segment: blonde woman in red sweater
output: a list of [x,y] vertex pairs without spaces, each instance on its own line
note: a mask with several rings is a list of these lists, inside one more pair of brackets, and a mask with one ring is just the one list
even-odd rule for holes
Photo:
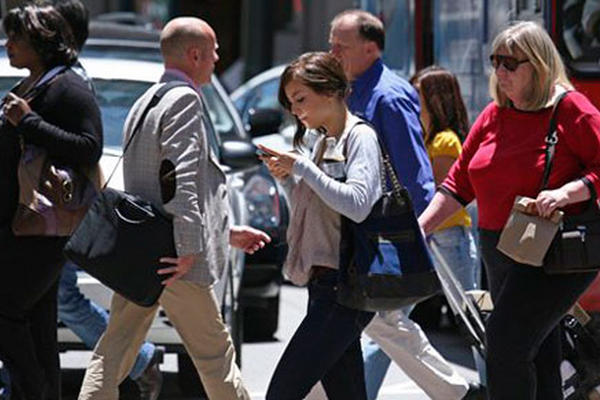
[[494,40],[490,59],[494,70],[490,78],[490,93],[494,101],[485,108],[472,126],[461,155],[450,171],[431,203],[419,218],[424,231],[428,234],[463,205],[476,198],[479,209],[479,225],[481,249],[495,308],[487,324],[487,380],[490,399],[533,399],[556,400],[562,399],[560,370],[561,352],[559,321],[592,281],[596,273],[549,275],[543,269],[519,264],[496,250],[499,235],[507,220],[516,195],[536,198],[537,213],[547,217],[557,208],[572,212],[572,205],[595,197],[600,187],[600,112],[580,93],[571,90],[561,102],[556,114],[558,140],[547,190],[540,191],[544,167],[545,143],[553,106],[560,95],[573,88],[566,75],[563,63],[549,36],[540,25],[530,22],[519,22],[502,31]]

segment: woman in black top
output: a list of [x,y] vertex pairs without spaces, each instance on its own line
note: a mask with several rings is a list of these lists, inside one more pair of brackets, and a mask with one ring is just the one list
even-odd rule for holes
[[7,34],[6,51],[12,67],[29,69],[30,74],[5,97],[1,114],[0,135],[0,251],[2,276],[0,280],[0,358],[9,368],[15,398],[34,399],[60,399],[60,371],[56,332],[56,294],[60,268],[64,262],[62,251],[66,238],[45,236],[13,236],[11,224],[17,205],[19,189],[17,167],[21,153],[20,142],[44,149],[53,161],[76,169],[90,167],[98,162],[102,151],[102,132],[100,111],[93,95],[87,84],[69,68],[76,58],[76,52],[69,26],[58,12],[51,7],[38,7],[31,5],[11,10],[3,20],[4,30]]

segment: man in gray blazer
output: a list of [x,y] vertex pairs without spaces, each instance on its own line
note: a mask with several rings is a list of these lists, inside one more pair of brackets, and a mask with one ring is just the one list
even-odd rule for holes
[[[209,82],[216,62],[218,45],[213,29],[199,18],[181,17],[170,21],[163,30],[160,40],[165,69],[162,79],[137,100],[129,114],[124,126],[124,141],[128,140],[135,125],[154,94],[167,81],[181,81],[189,84],[170,89],[147,114],[136,137],[124,157],[124,182],[126,191],[142,196],[172,216],[177,258],[161,258],[169,266],[160,270],[160,274],[170,274],[163,283],[167,286],[158,301],[180,335],[197,369],[210,399],[251,399],[241,380],[241,374],[235,363],[235,352],[230,335],[222,320],[212,287],[226,264],[229,244],[252,254],[271,240],[265,233],[246,226],[230,226],[228,219],[228,201],[225,175],[209,146],[201,116],[205,112],[201,98],[200,86]],[[138,306],[115,293],[112,300],[108,328],[98,343],[86,372],[79,399],[118,399],[118,386],[130,369],[159,306],[147,308]]]

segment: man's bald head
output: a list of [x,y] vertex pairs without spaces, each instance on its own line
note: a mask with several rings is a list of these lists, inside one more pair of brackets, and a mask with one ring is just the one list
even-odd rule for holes
[[183,56],[190,46],[200,46],[203,48],[208,45],[215,34],[210,25],[201,19],[193,17],[178,17],[168,22],[161,32],[160,41],[161,52],[165,61],[175,61]]
[[216,63],[219,59],[217,52],[218,45],[215,33],[208,23],[198,18],[192,17],[178,17],[168,22],[161,33],[160,42],[165,68],[178,70],[185,73],[198,86],[209,82]]

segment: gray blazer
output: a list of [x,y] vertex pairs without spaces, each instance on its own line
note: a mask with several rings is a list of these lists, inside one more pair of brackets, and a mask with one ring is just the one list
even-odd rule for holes
[[[201,116],[205,112],[199,93],[189,86],[170,89],[154,108],[150,110],[122,160],[125,191],[139,195],[150,201],[157,207],[173,217],[174,237],[178,256],[193,254],[199,255],[198,261],[182,279],[206,285],[212,284],[220,277],[227,262],[229,235],[228,206],[226,176],[210,148]],[[156,83],[138,99],[129,113],[124,126],[124,143],[128,140],[134,127],[155,92],[163,83]],[[167,189],[160,182],[160,167],[170,163],[175,167],[170,175],[175,177],[174,185]]]

